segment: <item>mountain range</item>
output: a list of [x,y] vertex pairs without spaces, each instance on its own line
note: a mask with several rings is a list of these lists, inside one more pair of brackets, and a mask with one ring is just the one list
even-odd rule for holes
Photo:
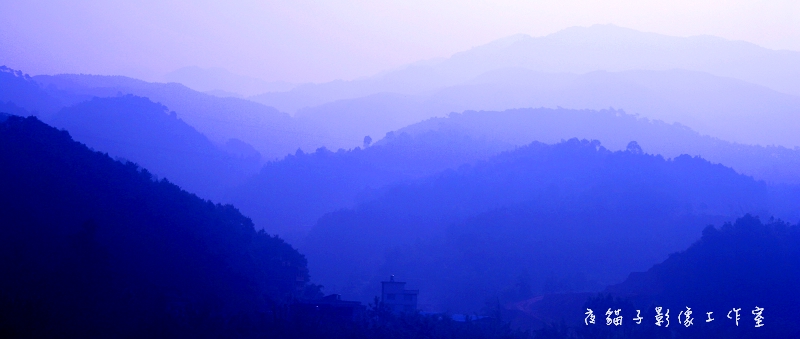
[[341,100],[298,110],[294,117],[311,125],[329,126],[337,147],[354,147],[365,134],[375,137],[431,117],[443,117],[450,113],[468,110],[482,110],[499,111],[518,108],[532,108],[617,109],[646,118],[671,123],[677,122],[702,134],[737,143],[767,146],[774,145],[792,148],[800,146],[800,140],[794,132],[800,125],[800,97],[782,93],[769,88],[730,78],[721,77],[702,72],[679,70],[639,70],[612,72],[598,71],[583,74],[563,73],[546,73],[519,68],[507,68],[490,71],[463,83],[420,95],[389,93],[378,93],[359,98]]
[[647,154],[633,141],[625,151],[611,152],[596,141],[571,139],[554,145],[534,143],[473,163],[414,180],[389,185],[371,191],[366,199],[352,207],[331,212],[319,218],[304,240],[296,242],[309,259],[309,267],[321,284],[340,293],[369,298],[376,293],[379,279],[391,273],[417,283],[420,289],[431,293],[419,296],[434,309],[465,310],[478,308],[489,298],[501,295],[521,279],[526,280],[533,293],[547,292],[545,279],[553,278],[549,292],[570,291],[589,291],[622,279],[629,271],[640,270],[689,245],[694,234],[709,224],[719,224],[746,213],[794,219],[799,218],[796,207],[800,200],[798,189],[770,186],[717,164],[686,155],[670,159]]
[[643,32],[611,25],[595,25],[590,27],[573,27],[545,36],[514,35],[455,54],[448,58],[415,63],[363,79],[303,85],[285,93],[275,93],[253,97],[253,99],[287,112],[336,100],[349,99],[384,92],[419,94],[463,83],[490,71],[507,68],[522,68],[539,72],[584,74],[595,71],[660,70],[682,69],[742,80],[787,94],[800,95],[800,87],[795,80],[800,74],[800,52],[772,50],[741,41],[732,41],[710,36],[675,37]]
[[[269,83],[220,68],[186,67],[166,75],[164,84],[123,77],[80,74],[35,75],[0,66],[0,304],[0,337],[115,337],[119,336],[282,337],[409,337],[408,333],[439,333],[439,337],[463,337],[447,333],[495,333],[495,337],[514,337],[501,319],[505,311],[518,321],[536,320],[537,338],[558,337],[745,337],[756,332],[680,332],[653,328],[626,332],[580,327],[582,310],[604,306],[649,308],[659,302],[676,309],[689,302],[700,308],[735,302],[762,303],[776,313],[774,337],[793,337],[797,330],[786,315],[795,299],[797,226],[779,220],[800,220],[800,52],[768,50],[751,44],[705,36],[672,37],[603,25],[568,29],[543,37],[516,35],[436,60],[422,61],[365,78],[316,84]],[[418,291],[419,308],[436,314],[392,315],[379,300],[381,281],[394,276]],[[327,303],[366,311],[363,317],[330,318],[318,306]],[[488,315],[459,325],[446,315],[452,312]]]

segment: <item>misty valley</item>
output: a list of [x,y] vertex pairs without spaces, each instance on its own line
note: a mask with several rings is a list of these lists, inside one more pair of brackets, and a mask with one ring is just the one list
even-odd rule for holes
[[314,83],[262,82],[214,68],[186,67],[170,73],[162,83],[121,76],[81,74],[27,75],[25,71],[0,66],[0,338],[796,338],[800,336],[800,54],[707,36],[672,37],[606,25],[570,28],[544,37],[512,36],[454,54],[449,58],[418,63],[355,80]]

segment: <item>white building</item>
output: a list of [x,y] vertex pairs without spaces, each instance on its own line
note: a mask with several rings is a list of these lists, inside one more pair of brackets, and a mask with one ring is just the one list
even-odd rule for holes
[[395,313],[412,312],[417,310],[417,297],[420,290],[406,290],[405,288],[406,282],[399,282],[394,280],[394,275],[392,275],[388,281],[383,281],[382,286],[381,301]]

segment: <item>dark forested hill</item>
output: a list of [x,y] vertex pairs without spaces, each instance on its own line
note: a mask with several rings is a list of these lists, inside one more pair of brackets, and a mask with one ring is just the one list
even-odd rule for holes
[[[799,226],[772,219],[762,222],[759,218],[748,215],[730,223],[726,223],[718,228],[711,226],[705,228],[699,241],[680,253],[676,253],[643,273],[633,273],[622,283],[608,287],[606,292],[629,300],[635,306],[652,315],[652,306],[657,305],[677,311],[691,307],[700,318],[694,327],[676,329],[687,337],[708,338],[746,338],[761,337],[784,338],[797,337],[800,333],[800,326],[796,320],[797,306],[800,302],[800,291],[797,287],[800,283],[800,230]],[[763,308],[763,327],[756,328],[754,311],[756,307]],[[727,312],[740,307],[740,319],[737,327],[733,319],[727,319]],[[713,322],[705,324],[706,312],[712,312]]]
[[50,121],[56,127],[66,129],[72,137],[97,151],[107,153],[114,157],[120,157],[137,163],[161,177],[165,177],[191,192],[217,200],[224,189],[240,183],[248,176],[256,173],[260,163],[257,152],[253,149],[251,157],[225,152],[162,105],[154,103],[146,98],[127,95],[122,97],[95,98],[60,110]]
[[251,222],[230,205],[222,206],[199,198],[164,180],[155,181],[150,172],[131,163],[121,163],[72,140],[67,132],[54,129],[31,117],[8,116],[0,125],[0,305],[0,337],[219,337],[215,330],[228,325],[234,315],[269,312],[272,305],[301,290],[308,280],[305,258],[283,240],[255,230]]
[[[786,206],[797,206],[796,192],[776,199],[773,190],[763,183],[702,159],[684,156],[669,160],[659,156],[643,154],[635,143],[625,151],[610,152],[597,143],[575,139],[555,145],[535,143],[480,162],[409,183],[391,186],[372,193],[373,198],[352,208],[327,214],[320,219],[301,245],[319,282],[331,289],[368,298],[375,293],[375,282],[386,274],[397,274],[421,287],[420,300],[433,308],[466,311],[478,309],[488,297],[507,295],[508,300],[543,291],[590,291],[620,280],[630,271],[643,269],[672,252],[686,247],[703,226],[728,220],[747,212],[790,215]],[[527,287],[521,291],[513,286],[521,283]]]

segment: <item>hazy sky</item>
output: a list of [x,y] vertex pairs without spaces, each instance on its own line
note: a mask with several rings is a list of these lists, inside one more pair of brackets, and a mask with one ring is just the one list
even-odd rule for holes
[[0,14],[0,63],[33,74],[72,73],[119,74],[153,80],[159,79],[163,74],[183,66],[223,67],[234,72],[272,80],[299,82],[356,78],[419,60],[442,57],[506,36],[519,33],[541,36],[569,27],[609,23],[638,30],[680,36],[706,34],[752,42],[769,48],[800,50],[800,1],[787,0],[737,1],[672,0],[668,1],[580,1],[570,0],[548,1],[446,1],[426,0],[379,1],[348,0],[344,1],[195,1],[141,0],[135,1],[81,0],[59,1],[4,0]]

